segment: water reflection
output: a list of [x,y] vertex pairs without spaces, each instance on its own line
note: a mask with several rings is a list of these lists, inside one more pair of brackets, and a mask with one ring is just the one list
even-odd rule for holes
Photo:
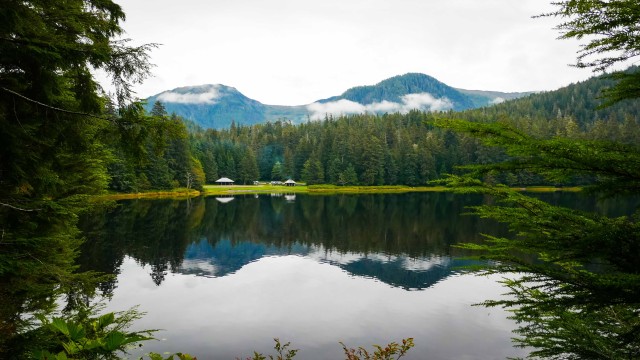
[[[119,310],[138,305],[149,314],[136,325],[140,328],[167,329],[164,342],[147,344],[143,351],[188,351],[201,358],[230,359],[249,356],[252,350],[269,352],[273,336],[285,339],[301,349],[300,357],[306,359],[340,358],[339,340],[353,346],[386,342],[412,336],[418,344],[407,359],[491,359],[526,355],[526,351],[512,348],[510,338],[514,325],[500,309],[487,309],[470,305],[498,296],[505,291],[492,279],[458,275],[458,268],[468,264],[451,244],[480,240],[480,232],[498,235],[506,230],[497,224],[470,216],[460,216],[466,208],[489,200],[478,196],[462,196],[443,193],[418,194],[317,196],[297,195],[295,199],[282,196],[235,196],[232,201],[221,202],[216,198],[203,198],[190,201],[138,200],[122,202],[118,207],[85,217],[82,221],[86,239],[79,261],[82,269],[117,274],[116,280],[102,285],[102,290],[113,297],[109,309]],[[588,210],[627,213],[638,204],[600,202],[588,197],[572,194],[544,194],[553,201]]]
[[129,255],[142,265],[150,265],[152,278],[159,286],[168,272],[218,277],[234,273],[247,264],[265,256],[284,255],[301,255],[337,266],[354,275],[375,278],[388,284],[406,289],[423,289],[452,274],[457,267],[467,265],[465,261],[452,259],[450,245],[460,241],[477,241],[481,232],[495,232],[496,225],[475,218],[459,216],[465,206],[480,203],[480,197],[458,197],[456,201],[451,201],[452,194],[435,194],[344,196],[300,196],[296,198],[264,196],[238,196],[230,203],[231,197],[198,199],[189,202],[164,200],[123,202],[115,209],[86,217],[83,222],[88,241],[83,248],[81,262],[82,268],[117,274],[123,257]]
[[186,249],[183,262],[174,272],[184,274],[211,277],[223,277],[234,273],[250,263],[266,256],[298,255],[336,266],[355,276],[360,276],[379,280],[389,285],[409,290],[419,290],[429,287],[463,267],[474,264],[474,261],[452,258],[448,256],[436,255],[420,258],[410,258],[403,256],[392,255],[334,252],[321,246],[294,243],[285,248],[249,242],[241,242],[232,244],[230,240],[221,240],[213,246],[205,239],[199,242],[190,244]]
[[[118,275],[123,256],[130,256],[143,265],[150,265],[152,278],[159,286],[168,272],[176,272],[207,276],[225,276],[262,257],[274,255],[301,255],[338,266],[354,275],[369,277],[406,289],[422,289],[453,273],[455,269],[469,263],[450,257],[461,254],[450,247],[457,242],[480,242],[481,233],[498,235],[506,230],[498,224],[471,216],[461,216],[466,208],[487,201],[480,196],[464,196],[445,193],[424,193],[420,194],[312,196],[246,196],[203,198],[190,201],[154,200],[122,201],[118,207],[85,217],[81,223],[88,241],[84,244],[80,261],[82,270],[95,270]],[[564,193],[538,194],[552,203],[613,215],[630,214],[637,208],[638,200],[615,200],[599,201],[596,197]],[[109,292],[115,284],[103,284],[103,290]]]

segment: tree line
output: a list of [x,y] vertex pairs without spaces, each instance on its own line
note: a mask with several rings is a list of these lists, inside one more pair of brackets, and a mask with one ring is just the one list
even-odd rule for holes
[[[446,174],[456,173],[458,166],[493,163],[508,158],[502,150],[485,146],[475,138],[456,132],[432,126],[430,122],[436,119],[459,119],[482,123],[502,122],[538,138],[566,137],[572,139],[615,141],[631,144],[640,137],[640,100],[625,100],[615,105],[600,109],[598,95],[613,84],[611,79],[601,76],[551,92],[536,94],[494,106],[460,112],[427,113],[415,110],[407,113],[346,115],[335,117],[328,115],[323,120],[294,125],[284,119],[250,126],[238,126],[234,122],[228,130],[203,129],[173,114],[169,116],[160,102],[156,102],[150,116],[165,119],[180,128],[179,135],[170,140],[164,152],[153,152],[147,144],[149,159],[141,166],[131,166],[124,172],[124,160],[112,165],[111,189],[119,191],[134,191],[138,189],[163,189],[186,185],[187,173],[193,174],[195,187],[213,183],[220,177],[228,177],[240,184],[249,184],[255,181],[285,180],[289,178],[309,184],[364,185],[397,185],[424,186]],[[547,180],[526,170],[509,174],[487,174],[487,179],[512,185],[550,184]],[[573,184],[587,183],[591,179],[575,178]]]

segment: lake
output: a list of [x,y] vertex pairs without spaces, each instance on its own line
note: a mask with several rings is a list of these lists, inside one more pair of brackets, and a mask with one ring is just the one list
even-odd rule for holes
[[[507,291],[497,283],[498,277],[480,277],[462,273],[461,268],[474,262],[459,258],[465,254],[451,246],[458,242],[480,242],[480,233],[499,234],[507,232],[504,227],[491,221],[461,215],[467,206],[483,203],[484,197],[441,193],[413,193],[387,195],[345,195],[323,196],[274,194],[200,198],[189,200],[139,200],[119,202],[117,207],[86,216],[81,222],[86,238],[79,261],[82,270],[96,270],[117,275],[114,281],[101,285],[101,290],[111,298],[106,309],[118,311],[138,305],[147,315],[135,324],[136,329],[164,329],[156,335],[162,340],[148,343],[131,356],[150,352],[187,352],[201,359],[232,359],[249,357],[255,351],[272,354],[273,338],[292,343],[300,359],[343,359],[340,341],[350,347],[380,345],[412,336],[416,344],[406,359],[503,359],[510,356],[526,356],[526,350],[513,348],[510,339],[515,325],[503,310],[471,305],[497,297]],[[577,194],[556,193],[540,195],[551,201],[606,213],[628,212],[617,205]]]

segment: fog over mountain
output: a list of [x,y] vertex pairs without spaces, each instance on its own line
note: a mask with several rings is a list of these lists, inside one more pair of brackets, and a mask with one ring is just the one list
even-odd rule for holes
[[247,97],[235,88],[220,84],[211,84],[196,86],[186,86],[162,92],[147,99],[146,107],[149,111],[156,101],[162,102],[170,115],[174,113],[199,125],[204,128],[227,129],[234,122],[239,125],[250,125],[270,121],[283,120],[298,123],[311,120],[320,120],[326,117],[360,113],[406,113],[412,110],[430,111],[463,110],[492,105],[510,99],[524,96],[530,93],[504,93],[500,92],[457,89],[449,86],[425,74],[409,73],[384,80],[375,85],[352,87],[342,94],[308,104],[296,106],[268,105]]

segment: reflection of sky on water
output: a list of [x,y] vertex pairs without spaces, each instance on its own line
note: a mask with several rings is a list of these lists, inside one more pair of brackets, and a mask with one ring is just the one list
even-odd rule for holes
[[221,277],[233,274],[248,264],[267,256],[280,255],[299,255],[323,263],[328,263],[338,267],[355,276],[360,276],[374,279],[384,282],[389,285],[406,289],[424,289],[453,274],[462,266],[471,264],[471,262],[451,258],[447,256],[432,255],[421,258],[409,258],[395,255],[375,254],[366,254],[350,252],[342,253],[316,245],[289,244],[284,248],[248,242],[239,242],[233,243],[228,240],[220,240],[213,246],[204,239],[199,242],[190,244],[185,251],[185,256],[182,264],[176,271],[180,273],[211,277]]
[[[205,359],[229,359],[248,357],[253,351],[270,352],[273,345],[272,338],[279,337],[300,349],[300,359],[338,359],[341,355],[340,340],[350,346],[367,346],[414,336],[417,345],[406,359],[495,359],[525,354],[511,347],[510,340],[513,324],[500,309],[488,309],[469,305],[497,296],[504,291],[493,279],[466,275],[453,275],[427,289],[409,291],[366,277],[352,276],[339,267],[304,256],[272,256],[266,255],[223,277],[209,277],[178,273],[168,274],[161,286],[156,286],[149,276],[150,266],[141,266],[128,256],[124,259],[116,290],[108,308],[121,309],[139,304],[147,314],[135,327],[169,329],[158,334],[165,341],[147,344],[143,351],[186,351]],[[360,261],[354,257],[342,261],[348,265]]]
[[[169,329],[158,335],[168,340],[147,345],[145,351],[188,351],[202,359],[230,359],[250,357],[252,351],[271,352],[272,338],[278,337],[301,349],[299,358],[307,360],[342,358],[338,341],[357,347],[414,337],[417,345],[407,359],[499,359],[527,355],[510,344],[511,330],[516,327],[501,310],[469,306],[490,299],[495,299],[505,292],[492,278],[461,275],[456,267],[468,264],[450,257],[452,244],[478,241],[481,233],[499,235],[500,228],[493,223],[459,215],[468,205],[478,205],[482,199],[443,193],[315,197],[298,195],[295,200],[283,197],[241,196],[225,204],[213,198],[195,199],[191,202],[165,201],[129,201],[105,215],[86,217],[87,239],[81,259],[85,269],[117,274],[117,281],[104,286],[114,294],[108,308],[117,311],[137,305],[149,314],[136,324],[137,329]],[[590,209],[596,204],[589,198],[551,194],[579,208]],[[602,209],[622,209],[619,203],[613,201]]]

